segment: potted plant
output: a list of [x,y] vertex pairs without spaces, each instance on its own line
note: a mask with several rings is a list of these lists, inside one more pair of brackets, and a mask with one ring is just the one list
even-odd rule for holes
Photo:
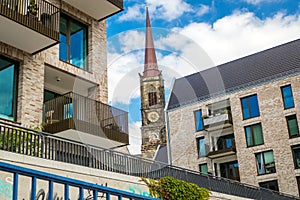
[[38,13],[38,6],[36,2],[36,0],[30,0],[30,2],[27,8],[28,10],[27,12],[29,16],[36,18]]
[[42,24],[48,27],[52,26],[51,25],[51,15],[48,13],[43,13],[42,12],[41,17]]

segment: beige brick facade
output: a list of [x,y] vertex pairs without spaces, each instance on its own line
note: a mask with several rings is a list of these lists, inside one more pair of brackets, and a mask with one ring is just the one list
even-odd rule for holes
[[[257,186],[259,182],[278,180],[279,192],[287,193],[292,195],[299,196],[296,177],[300,175],[300,169],[295,169],[291,146],[296,144],[300,144],[300,137],[290,139],[287,125],[286,116],[293,114],[297,116],[299,126],[300,110],[299,104],[300,98],[300,75],[294,75],[289,77],[283,77],[279,80],[277,80],[252,87],[246,88],[208,100],[184,106],[168,111],[170,138],[170,149],[172,156],[172,164],[188,168],[199,171],[199,164],[207,163],[208,171],[214,174],[214,168],[213,163],[219,163],[236,160],[238,161],[238,167],[241,182]],[[221,101],[229,99],[232,116],[233,128],[232,133],[234,133],[236,148],[236,154],[219,158],[211,159],[207,157],[198,157],[196,138],[202,136],[208,138],[209,131],[196,131],[195,122],[194,111],[201,109],[204,116],[206,115],[207,105]],[[268,150],[273,150],[276,172],[263,175],[258,175],[256,163],[255,153],[267,151]],[[254,94],[257,95],[260,112],[260,116],[244,120],[241,104],[241,98]],[[244,126],[261,123],[263,132],[264,144],[251,147],[247,147]],[[283,99],[281,92],[281,86],[291,85],[295,106],[296,107],[284,110]]]
[[[45,76],[45,67],[51,67],[69,75],[74,76],[79,79],[90,82],[97,86],[89,89],[89,96],[105,103],[108,103],[107,74],[107,62],[106,39],[106,25],[105,20],[99,21],[78,10],[70,5],[62,1],[54,0],[50,0],[49,2],[62,9],[63,13],[79,21],[88,26],[88,55],[87,57],[88,69],[84,70],[62,61],[59,58],[59,44],[33,55],[29,54],[9,45],[0,42],[0,55],[9,58],[18,62],[19,66],[17,93],[17,107],[16,122],[27,127],[40,125],[42,122],[43,100]],[[74,90],[76,90],[76,84],[74,84]]]

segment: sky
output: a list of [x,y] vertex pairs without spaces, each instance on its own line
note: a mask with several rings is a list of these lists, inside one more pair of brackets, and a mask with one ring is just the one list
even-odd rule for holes
[[139,78],[139,73],[143,72],[145,38],[145,7],[148,6],[157,58],[159,68],[162,72],[165,82],[166,100],[168,100],[170,89],[175,78],[181,77],[267,49],[296,39],[300,39],[300,0],[124,0],[124,11],[117,14],[107,19],[108,78],[109,100],[111,105],[126,110],[129,114],[130,152],[134,154],[140,153],[141,139],[141,133],[140,128],[141,124]]

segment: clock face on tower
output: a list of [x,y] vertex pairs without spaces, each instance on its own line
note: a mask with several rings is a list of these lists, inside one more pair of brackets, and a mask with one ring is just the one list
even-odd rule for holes
[[148,120],[151,122],[156,122],[159,118],[159,114],[157,112],[153,111],[151,113],[150,111],[147,115]]

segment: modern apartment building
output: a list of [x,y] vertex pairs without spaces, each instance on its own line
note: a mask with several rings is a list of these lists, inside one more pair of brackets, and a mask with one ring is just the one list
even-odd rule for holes
[[80,0],[0,0],[0,22],[1,26],[0,41],[0,120],[10,123],[28,127],[33,127],[43,125],[44,131],[58,135],[62,137],[101,147],[114,149],[128,144],[128,117],[126,112],[108,105],[106,33],[105,18],[123,10],[123,0],[92,0],[87,2]]
[[174,165],[184,167],[206,173],[231,179],[252,185],[259,186],[289,194],[299,196],[300,180],[300,138],[299,130],[300,108],[300,39],[263,51],[175,80],[167,107],[168,133],[170,162]]

